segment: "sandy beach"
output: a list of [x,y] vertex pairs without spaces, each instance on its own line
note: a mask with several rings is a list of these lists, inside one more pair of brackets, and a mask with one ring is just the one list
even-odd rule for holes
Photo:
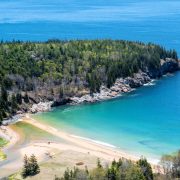
[[[84,163],[88,159],[92,159],[85,163],[89,167],[95,167],[97,158],[100,158],[105,164],[115,159],[117,160],[122,157],[136,161],[141,157],[136,157],[123,152],[118,149],[91,141],[66,133],[58,130],[46,124],[40,123],[36,120],[31,118],[29,114],[26,114],[21,121],[32,125],[40,129],[60,138],[64,140],[64,142],[53,142],[49,141],[37,142],[31,142],[25,146],[17,150],[19,158],[11,162],[5,163],[2,165],[0,164],[1,171],[0,172],[0,177],[6,176],[14,173],[21,169],[23,165],[23,158],[25,154],[29,156],[33,153],[37,158],[40,163],[48,162],[49,160],[53,161],[52,158],[55,157],[54,160],[59,158],[58,154],[61,154],[61,159],[63,159],[63,153],[65,153],[64,161],[66,161],[66,167],[71,166],[76,164],[80,158]],[[3,149],[5,150],[9,149],[13,149],[13,146],[20,140],[21,136],[10,127],[5,127],[1,128],[0,135],[5,138],[9,139],[10,143]],[[72,163],[71,161],[67,163],[71,158],[72,160],[75,153],[78,158]],[[153,161],[151,162],[155,170],[157,171],[157,162]],[[66,158],[68,153],[68,160]],[[93,160],[93,162],[90,161]]]
[[11,127],[7,126],[1,126],[0,129],[0,137],[1,137],[7,140],[8,142],[8,144],[2,149],[5,150],[9,148],[12,147],[18,142],[20,138],[19,134],[14,131],[13,130]]
[[108,160],[119,159],[120,157],[124,157],[128,159],[135,160],[139,159],[139,157],[136,157],[132,156],[120,151],[110,147],[101,145],[85,139],[80,138],[80,137],[65,133],[54,128],[50,126],[40,123],[34,119],[32,119],[29,115],[25,115],[27,116],[23,119],[24,122],[29,123],[47,132],[63,139],[70,143],[69,147],[66,146],[62,144],[56,144],[50,143],[50,146],[65,150],[65,149],[69,148],[79,152],[88,153],[90,153],[98,157]]

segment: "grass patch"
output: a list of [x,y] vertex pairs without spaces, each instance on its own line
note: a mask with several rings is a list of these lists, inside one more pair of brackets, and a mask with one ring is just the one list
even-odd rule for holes
[[8,141],[2,138],[0,138],[0,148],[4,147],[8,142]]
[[0,161],[2,161],[6,159],[7,157],[7,155],[2,152],[4,151],[0,150]]
[[8,180],[22,180],[22,179],[19,173],[15,173],[17,174],[10,175],[8,178]]
[[2,148],[8,143],[8,141],[2,138],[0,138],[0,160],[1,161],[5,160],[7,157],[7,155],[3,153],[3,151],[1,149]]

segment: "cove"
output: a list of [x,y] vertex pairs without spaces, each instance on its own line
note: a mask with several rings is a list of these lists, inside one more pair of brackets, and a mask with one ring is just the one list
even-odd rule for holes
[[179,142],[180,132],[179,130],[180,126],[180,81],[179,83],[180,75],[178,71],[177,73],[166,76],[159,80],[155,81],[149,86],[142,87],[130,93],[124,95],[118,98],[107,101],[100,102],[92,104],[87,104],[71,106],[70,105],[62,106],[53,109],[52,111],[44,113],[39,113],[32,116],[41,122],[46,123],[62,131],[64,131],[74,135],[90,139],[99,143],[104,143],[107,145],[115,147],[133,155],[140,156],[142,155],[152,159],[159,159],[161,155],[168,153],[172,153],[178,150],[180,146],[180,140]]

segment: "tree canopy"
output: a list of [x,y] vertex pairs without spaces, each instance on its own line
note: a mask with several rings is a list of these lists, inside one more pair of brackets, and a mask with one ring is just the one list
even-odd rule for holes
[[175,50],[167,50],[160,46],[151,43],[147,44],[139,42],[134,42],[118,40],[79,40],[67,41],[52,40],[45,42],[21,42],[17,41],[0,43],[0,85],[1,89],[0,110],[0,120],[10,114],[16,112],[22,103],[29,103],[28,93],[31,92],[38,94],[43,91],[47,94],[58,95],[59,99],[65,96],[71,96],[84,89],[88,89],[91,92],[98,92],[102,84],[111,87],[117,78],[131,76],[140,70],[144,72],[148,70],[157,70],[160,66],[160,60],[168,58],[178,59],[177,54]]

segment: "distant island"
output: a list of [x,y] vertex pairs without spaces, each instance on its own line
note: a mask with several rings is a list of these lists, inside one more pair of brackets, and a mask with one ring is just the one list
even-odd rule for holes
[[[0,108],[0,122],[2,123],[3,119],[7,119],[17,113],[24,113],[29,111],[34,112],[46,110],[50,106],[56,106],[68,103],[73,103],[92,102],[106,99],[118,96],[121,93],[128,92],[135,88],[139,87],[153,79],[159,78],[164,74],[173,72],[179,69],[178,58],[177,54],[175,50],[167,50],[161,46],[150,43],[146,44],[139,42],[134,42],[119,40],[78,40],[68,41],[50,40],[44,43],[38,42],[22,42],[18,41],[10,42],[0,42],[0,85],[1,89]],[[51,104],[38,106],[36,105],[43,102],[51,102]],[[36,106],[32,107],[34,103]]]

